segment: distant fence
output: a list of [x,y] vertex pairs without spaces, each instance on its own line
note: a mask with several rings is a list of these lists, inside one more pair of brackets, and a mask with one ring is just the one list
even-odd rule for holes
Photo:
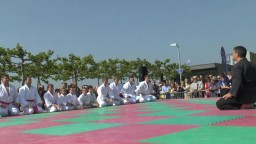
[[202,90],[202,91],[186,92],[187,91],[180,92],[176,92],[164,94],[160,94],[159,97],[161,99],[182,99],[197,98],[204,98],[217,97],[221,97],[221,96],[220,92],[214,92]]

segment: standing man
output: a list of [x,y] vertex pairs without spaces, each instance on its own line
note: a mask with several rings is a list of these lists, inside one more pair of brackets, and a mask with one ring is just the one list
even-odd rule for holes
[[20,98],[21,108],[24,112],[24,114],[31,114],[41,112],[43,111],[42,106],[42,102],[40,97],[36,88],[31,85],[32,82],[31,77],[27,77],[25,80],[25,85],[20,88],[19,90],[19,94]]
[[138,99],[143,99],[143,101],[141,100],[140,102],[146,102],[155,101],[156,99],[156,97],[152,95],[153,93],[153,89],[152,84],[151,84],[149,75],[145,75],[144,80],[145,81],[140,82],[135,91],[137,96],[138,95],[141,97]]
[[226,94],[216,102],[217,107],[221,110],[228,110],[245,109],[249,109],[254,108],[254,104],[256,101],[256,65],[250,62],[246,59],[246,55],[247,51],[245,47],[241,46],[235,46],[233,50],[233,60],[237,62],[234,66],[232,72],[232,86],[230,92]]
[[190,87],[190,90],[191,96],[195,98],[196,96],[196,98],[201,97],[202,97],[202,90],[204,89],[204,85],[203,85],[202,81],[198,81],[198,77],[197,76],[193,76],[192,78],[193,80],[191,81],[193,81]]
[[122,93],[128,103],[132,104],[136,103],[136,98],[135,91],[136,87],[134,81],[134,76],[135,75],[131,74],[129,76],[129,81],[124,84],[121,90]]
[[113,104],[113,100],[110,96],[109,92],[110,90],[108,80],[108,78],[103,78],[102,81],[103,82],[102,85],[99,86],[97,90],[98,98],[97,96],[97,101],[99,105],[99,107],[107,106],[111,106],[116,104]]
[[4,117],[5,116],[10,116],[19,115],[19,108],[18,110],[19,105],[19,101],[20,101],[15,87],[9,84],[9,79],[10,79],[8,74],[4,74],[1,78],[0,93],[0,116]]
[[166,81],[164,79],[162,82],[162,85],[160,93],[160,97],[161,99],[165,99],[170,98],[170,86],[168,85],[166,85]]

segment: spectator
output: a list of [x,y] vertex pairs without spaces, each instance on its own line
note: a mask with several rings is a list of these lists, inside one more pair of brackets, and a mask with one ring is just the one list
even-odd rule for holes
[[166,85],[166,81],[164,79],[162,82],[162,86],[160,94],[160,98],[163,99],[169,99],[170,97],[170,86],[168,85]]
[[185,92],[184,93],[185,99],[189,99],[190,97],[190,92],[189,94],[191,84],[190,83],[188,78],[185,78],[184,82],[185,86],[184,88]]
[[221,96],[223,96],[229,92],[230,90],[230,82],[228,78],[229,77],[225,77],[227,76],[223,73],[222,73],[218,76],[220,76],[219,84],[220,88],[220,92]]
[[218,83],[219,80],[218,79],[216,76],[213,76],[211,80],[211,83],[209,87],[209,91],[211,92],[211,96],[218,96],[220,87]]

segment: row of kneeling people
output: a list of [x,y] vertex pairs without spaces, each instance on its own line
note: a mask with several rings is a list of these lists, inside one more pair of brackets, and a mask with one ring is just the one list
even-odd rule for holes
[[[90,108],[97,107],[111,106],[114,105],[131,104],[139,102],[147,102],[156,100],[155,96],[151,95],[153,91],[152,85],[150,82],[150,77],[145,75],[145,81],[140,82],[138,86],[135,86],[134,77],[133,75],[129,75],[129,81],[122,86],[119,82],[119,78],[115,77],[113,82],[109,85],[107,77],[102,79],[103,84],[98,87],[97,91],[98,97],[91,91],[93,91],[92,87],[85,85],[82,86],[82,94],[77,98],[76,91],[76,85],[71,85],[67,91],[66,87],[61,87],[59,95],[54,92],[54,87],[52,84],[48,84],[47,91],[44,95],[45,104],[47,111],[52,112],[69,110]],[[20,111],[24,114],[30,114],[44,112],[42,108],[42,101],[40,97],[36,88],[31,85],[32,81],[30,77],[27,77],[25,81],[25,85],[19,88],[19,93],[17,93],[16,88],[9,84],[9,75],[6,74],[1,77],[0,94],[0,116],[19,115]]]

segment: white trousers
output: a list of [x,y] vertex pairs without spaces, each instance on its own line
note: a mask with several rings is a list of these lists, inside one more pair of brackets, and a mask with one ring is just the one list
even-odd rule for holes
[[[22,108],[24,112],[25,115],[33,114],[34,113],[34,109],[31,107],[29,107],[28,105]],[[43,109],[41,107],[37,106],[38,112],[43,112]]]
[[136,97],[131,97],[127,99],[127,102],[130,104],[135,104],[136,102]]
[[[97,99],[97,101],[99,105],[99,107],[112,106],[114,104],[115,106],[115,103],[113,103],[114,101],[111,103],[104,101],[106,100]],[[117,101],[117,103],[118,103],[118,102]]]
[[143,95],[139,96],[136,96],[136,100],[139,102],[149,102],[157,100],[156,99],[156,97],[152,95],[147,95],[141,96]]
[[7,116],[15,116],[19,115],[19,109],[11,104],[10,104],[5,108],[0,108],[0,116],[4,117]]

